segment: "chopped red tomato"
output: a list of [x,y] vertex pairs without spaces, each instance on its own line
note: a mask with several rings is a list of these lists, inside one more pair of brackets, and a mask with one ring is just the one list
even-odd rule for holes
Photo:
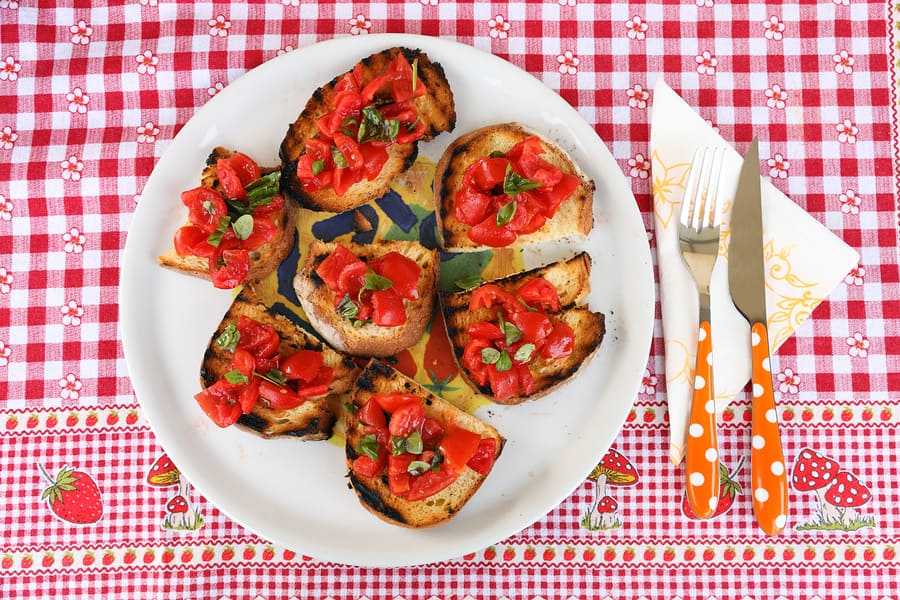
[[209,187],[201,186],[182,192],[181,197],[183,203],[188,209],[188,221],[209,234],[216,230],[219,223],[220,218],[228,216],[227,206],[219,193]]
[[249,273],[249,255],[246,249],[225,249],[221,253],[217,262],[215,257],[210,258],[210,276],[214,286],[220,289],[232,289],[244,281]]
[[256,367],[256,359],[251,353],[244,348],[238,348],[235,349],[231,364],[231,369],[236,370],[246,377],[251,377]]
[[444,428],[438,420],[426,417],[423,423],[421,435],[422,436],[423,446],[428,449],[433,449],[444,433]]
[[324,364],[323,354],[316,351],[301,349],[285,359],[281,363],[281,369],[285,377],[289,380],[299,380],[303,382],[311,382],[322,368]]
[[302,404],[303,400],[297,392],[283,385],[277,385],[265,379],[260,379],[259,395],[267,403],[270,408],[278,410],[289,409],[294,408]]
[[246,200],[247,194],[243,183],[240,176],[227,159],[219,159],[216,164],[217,176],[220,186],[228,199]]
[[372,399],[385,411],[392,414],[399,406],[409,402],[420,401],[419,397],[413,394],[392,392],[394,393],[380,393],[373,395]]
[[384,466],[380,460],[376,460],[364,455],[360,455],[352,462],[352,471],[364,477],[369,477],[369,478],[377,476]]
[[575,335],[573,329],[566,323],[559,322],[555,324],[544,345],[541,350],[541,354],[544,358],[549,359],[562,358],[570,355],[574,350]]
[[407,321],[406,314],[402,299],[392,287],[384,290],[379,290],[373,291],[371,297],[373,312],[372,320],[375,325],[386,327],[392,327],[402,325]]
[[240,337],[237,343],[237,348],[245,349],[255,357],[270,358],[277,353],[280,341],[277,331],[270,325],[264,324],[241,314],[236,324]]
[[512,225],[508,223],[501,226],[497,226],[497,219],[495,215],[490,215],[482,221],[470,228],[468,234],[471,240],[480,244],[491,247],[503,247],[508,246],[517,240],[517,233],[512,229]]
[[392,281],[394,290],[403,298],[414,300],[419,299],[418,283],[422,268],[413,260],[393,251],[369,263],[373,270]]
[[475,452],[466,464],[469,468],[483,475],[487,475],[493,467],[497,446],[497,441],[494,437],[481,439]]
[[485,385],[488,381],[488,365],[484,363],[482,356],[482,351],[487,348],[492,348],[493,344],[488,340],[481,338],[472,338],[465,348],[463,353],[462,362],[463,366],[468,370],[477,384],[481,386]]
[[376,427],[383,428],[387,426],[387,422],[383,410],[378,401],[374,399],[370,399],[360,407],[356,414],[356,419],[362,423]]
[[261,246],[275,239],[278,233],[277,228],[271,218],[262,216],[254,217],[254,225],[253,230],[250,236],[243,240],[242,247],[247,250],[256,250]]
[[344,269],[349,265],[357,263],[362,263],[362,261],[343,245],[338,244],[334,251],[327,257],[316,267],[315,272],[330,289],[335,290],[340,289],[339,278]]
[[458,473],[447,469],[443,468],[437,471],[429,470],[418,476],[412,478],[410,489],[406,496],[407,500],[412,501],[423,500],[430,497],[444,489],[453,483],[458,478]]
[[261,378],[257,377],[251,377],[247,385],[241,392],[239,400],[241,407],[242,414],[248,414],[252,411],[260,397],[259,391]]
[[176,232],[174,239],[174,245],[176,252],[179,256],[197,256],[207,258],[211,258],[217,254],[218,249],[208,243],[208,233],[192,224],[180,227]]
[[488,370],[488,378],[493,395],[498,399],[504,399],[514,397],[519,393],[518,376],[515,370],[511,369],[500,372],[491,364]]
[[461,470],[476,452],[480,439],[480,435],[462,428],[454,427],[449,430],[441,440],[438,446],[439,451],[444,455],[444,467],[457,471]]
[[560,302],[556,288],[545,279],[541,277],[536,277],[523,285],[516,291],[516,295],[531,307],[553,312],[558,312],[560,309]]
[[470,324],[467,328],[466,331],[469,336],[486,340],[501,340],[505,338],[505,334],[500,329],[498,325],[494,323],[485,321]]
[[405,496],[410,489],[412,476],[409,471],[409,466],[418,457],[409,453],[404,453],[399,455],[392,455],[388,457],[388,474],[389,488],[392,494],[399,496]]
[[474,291],[470,299],[469,306],[469,310],[476,310],[480,308],[490,308],[501,307],[508,312],[513,312],[525,309],[514,295],[504,290],[500,287],[494,284],[485,284]]
[[545,338],[550,334],[553,329],[553,324],[548,316],[542,313],[524,310],[511,313],[507,315],[507,319],[521,332],[521,340],[533,343],[537,345],[542,345]]
[[228,164],[237,174],[242,185],[245,186],[261,177],[261,170],[256,162],[244,153],[238,152],[234,152],[227,160]]
[[417,398],[401,405],[396,408],[391,415],[388,425],[388,429],[392,436],[406,437],[415,431],[420,431],[423,425],[425,418],[425,408],[421,399]]
[[230,384],[222,379],[194,396],[201,408],[217,426],[224,428],[233,424],[241,416],[241,405],[239,401],[239,388]]

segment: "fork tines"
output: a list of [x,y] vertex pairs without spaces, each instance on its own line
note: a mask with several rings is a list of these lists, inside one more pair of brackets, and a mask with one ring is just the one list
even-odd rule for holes
[[718,227],[721,216],[724,200],[724,193],[723,186],[719,185],[721,179],[722,163],[726,149],[722,147],[703,147],[696,150],[688,176],[685,188],[681,217],[681,225],[697,231],[709,227]]

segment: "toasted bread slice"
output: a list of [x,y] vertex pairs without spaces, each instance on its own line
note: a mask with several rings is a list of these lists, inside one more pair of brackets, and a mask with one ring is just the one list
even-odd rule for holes
[[[296,174],[297,161],[305,152],[306,141],[318,133],[317,119],[332,111],[335,87],[345,74],[341,74],[315,91],[296,121],[290,125],[280,148],[280,155],[284,164],[282,175],[282,191],[307,208],[332,212],[345,212],[379,198],[389,191],[392,180],[411,166],[417,155],[417,143],[393,143],[388,148],[389,157],[380,174],[373,180],[363,180],[353,185],[339,197],[330,186],[313,192],[306,192]],[[425,126],[425,135],[420,141],[427,142],[442,132],[454,130],[456,118],[454,98],[442,66],[417,49],[395,47],[368,56],[360,61],[363,86],[386,71],[391,62],[402,52],[410,64],[417,60],[417,76],[430,92],[414,100],[419,117]]]
[[237,426],[266,438],[289,436],[308,441],[330,438],[336,419],[335,413],[329,405],[329,397],[349,393],[359,369],[352,359],[340,354],[316,339],[284,316],[273,312],[253,297],[252,292],[243,291],[236,298],[213,335],[205,353],[200,372],[201,385],[205,388],[210,386],[231,370],[232,352],[217,346],[216,341],[230,323],[236,322],[241,315],[274,327],[281,337],[279,352],[283,358],[301,349],[323,352],[325,366],[334,368],[334,378],[329,387],[327,396],[309,399],[297,407],[284,410],[271,409],[259,401],[249,414],[240,415]]
[[[245,283],[255,284],[277,268],[292,249],[296,234],[296,224],[298,208],[295,202],[285,198],[284,209],[270,216],[277,229],[276,238],[251,252],[249,270]],[[208,259],[191,255],[182,257],[175,251],[174,247],[170,247],[164,254],[158,257],[158,261],[161,266],[194,276],[206,279],[210,278]],[[219,159],[231,157],[233,151],[220,147],[215,147],[207,158],[200,180],[202,186],[218,190],[220,189],[215,165]],[[279,170],[275,168],[260,168],[263,175]]]
[[[487,476],[465,466],[455,481],[436,494],[422,500],[411,500],[391,493],[387,475],[382,473],[372,477],[366,477],[354,472],[352,468],[353,462],[359,455],[356,449],[365,433],[364,426],[349,411],[346,415],[346,440],[345,447],[349,481],[363,506],[378,517],[390,523],[411,528],[426,528],[442,524],[456,515],[479,488]],[[497,441],[494,457],[495,462],[501,453],[506,440],[494,427],[476,417],[461,410],[397,371],[383,362],[373,359],[359,376],[351,394],[351,401],[357,407],[363,406],[374,394],[397,392],[414,394],[424,400],[426,417],[436,419],[444,425],[445,429],[451,424],[480,435],[482,439],[491,438]]]
[[494,153],[506,153],[517,143],[534,136],[539,137],[545,150],[542,158],[565,173],[578,176],[582,181],[575,190],[559,207],[555,215],[536,231],[518,236],[515,244],[520,245],[551,241],[562,238],[588,234],[593,226],[593,201],[595,185],[564,150],[545,138],[521,125],[513,123],[505,123],[483,127],[460,137],[449,146],[437,164],[434,182],[438,227],[443,249],[454,252],[483,250],[488,247],[469,239],[471,226],[458,220],[454,214],[456,194],[463,186],[463,175],[471,164]]
[[360,327],[354,327],[351,321],[338,313],[335,308],[335,294],[314,271],[322,261],[334,252],[338,244],[314,240],[310,246],[300,271],[294,279],[294,289],[309,321],[320,335],[337,350],[356,356],[391,356],[413,345],[420,339],[432,316],[437,287],[439,263],[438,253],[412,241],[385,241],[368,244],[348,243],[344,245],[354,254],[366,262],[394,251],[416,262],[421,268],[418,288],[419,300],[412,301],[404,298],[403,302],[407,316],[406,324],[394,327],[383,327],[370,322]]
[[500,404],[516,404],[545,395],[573,377],[583,365],[587,363],[600,345],[605,334],[605,319],[602,313],[592,312],[582,305],[590,292],[590,258],[585,252],[567,260],[491,282],[512,294],[525,283],[540,276],[556,288],[560,302],[560,311],[548,314],[554,321],[561,321],[571,326],[576,335],[574,349],[569,356],[548,360],[538,355],[528,366],[534,380],[534,390],[530,395],[499,399],[494,396],[489,384],[479,385],[463,364],[462,358],[464,349],[471,339],[466,327],[478,322],[496,320],[496,310],[485,308],[470,310],[469,305],[474,289],[456,293],[440,293],[440,299],[449,337],[462,375],[472,387]]

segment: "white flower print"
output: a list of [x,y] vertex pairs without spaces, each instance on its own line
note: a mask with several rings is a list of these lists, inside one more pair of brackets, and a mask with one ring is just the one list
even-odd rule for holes
[[646,32],[650,26],[639,16],[635,15],[628,21],[625,24],[627,32],[627,37],[631,39],[644,40],[646,36]]
[[0,65],[0,80],[5,81],[16,81],[21,68],[21,64],[17,62],[13,56],[7,56],[5,60]]
[[299,7],[300,3],[300,0],[281,0],[282,5],[292,7]]
[[6,221],[10,221],[12,217],[13,205],[4,195],[0,195],[0,220]]
[[58,383],[61,389],[60,393],[60,397],[65,400],[75,400],[79,399],[80,391],[84,385],[82,383],[74,374],[70,373],[64,378],[59,380]]
[[61,175],[64,180],[79,181],[81,178],[81,174],[84,168],[84,163],[78,159],[74,154],[65,161],[61,161],[60,164],[62,171]]
[[634,178],[648,179],[651,168],[651,162],[640,153],[638,153],[632,158],[628,159],[628,164],[630,168],[630,176]]
[[84,250],[84,246],[87,238],[82,234],[78,228],[71,228],[69,231],[63,234],[62,238],[64,242],[64,251],[67,253],[81,254]]
[[439,0],[420,0],[420,3],[424,6],[437,6],[439,2],[437,1]]
[[559,64],[558,69],[560,73],[573,75],[577,73],[577,68],[581,61],[578,57],[574,55],[572,51],[567,50],[564,54],[556,56]]
[[559,5],[562,6],[575,6],[577,2],[575,1],[577,0],[558,0]]
[[92,27],[87,24],[84,20],[80,20],[75,24],[70,26],[69,30],[72,35],[71,42],[76,45],[86,45],[90,42],[90,38],[93,32]]
[[645,368],[641,384],[640,392],[649,395],[654,395],[656,392],[656,387],[658,383],[658,377],[649,370],[650,369]]
[[768,20],[763,21],[764,33],[766,39],[778,41],[783,40],[783,33],[785,30],[785,24],[776,16],[771,16]]
[[786,179],[790,167],[790,163],[781,153],[777,153],[766,161],[770,169],[769,173],[772,178]]
[[152,51],[146,49],[142,54],[135,56],[135,60],[138,64],[137,71],[140,74],[154,75],[157,69],[156,68],[159,62],[159,57],[155,56]]
[[849,54],[847,50],[842,50],[837,54],[833,55],[833,62],[835,63],[834,70],[840,74],[851,74],[853,71],[853,66],[855,63],[855,58]]
[[848,214],[856,215],[860,213],[861,198],[857,196],[854,190],[850,189],[840,195],[839,199],[841,203],[841,213]]
[[153,6],[158,6],[158,0],[139,0],[141,5],[154,7]]
[[784,109],[786,105],[787,93],[779,84],[773,84],[771,87],[765,90],[765,95],[767,99],[766,104],[770,108]]
[[207,92],[211,97],[215,95],[224,89],[225,85],[221,82],[215,82],[211,87],[207,88]]
[[74,114],[85,114],[87,111],[87,106],[91,98],[79,87],[75,87],[71,92],[67,93],[66,98],[68,102],[68,111]]
[[855,144],[859,130],[849,119],[845,119],[842,123],[837,124],[835,128],[838,133],[838,141],[842,143]]
[[285,47],[280,49],[276,51],[276,56],[278,56],[286,54],[291,52],[294,51],[294,47],[291,45],[286,45]]
[[779,391],[783,393],[797,394],[799,390],[800,379],[799,374],[795,373],[792,369],[787,368],[783,371],[776,374],[779,385]]
[[18,138],[18,134],[8,126],[5,126],[0,132],[0,149],[8,150],[12,148]]
[[711,55],[710,51],[705,51],[700,55],[695,56],[695,61],[697,64],[697,72],[701,74],[710,75],[714,75],[716,72],[716,67],[718,63],[718,59]]
[[138,135],[137,139],[138,143],[153,143],[160,131],[153,123],[148,121],[144,125],[138,126],[137,131]]
[[503,15],[498,14],[487,22],[490,29],[489,34],[491,38],[507,39],[511,24],[507,21]]
[[11,273],[9,273],[5,267],[0,267],[0,293],[4,294],[8,294],[11,289],[11,285],[13,282],[13,277]]
[[856,286],[862,286],[863,285],[866,272],[865,268],[858,264],[856,268],[851,269],[849,273],[845,276],[844,281],[846,284]]
[[0,0],[0,8],[6,9],[10,9],[14,10],[18,8],[19,4],[17,0]]
[[841,6],[841,5],[845,6],[849,6],[850,4],[849,0],[833,0],[834,4],[837,5]]
[[650,98],[650,92],[643,88],[642,84],[637,84],[625,91],[629,98],[628,103],[630,107],[635,108],[643,109],[647,108],[648,102]]
[[857,332],[851,337],[846,338],[846,342],[848,346],[848,354],[852,357],[864,358],[867,357],[868,351],[870,344],[868,340],[861,333]]
[[711,8],[714,4],[713,0],[696,0],[696,5],[699,7]]
[[74,300],[70,300],[67,304],[60,307],[60,311],[62,315],[62,324],[68,326],[78,326],[81,324],[84,313],[84,309]]
[[228,31],[231,27],[231,22],[226,19],[223,15],[219,15],[214,19],[210,19],[208,22],[209,28],[209,35],[213,37],[225,37],[228,35]]
[[0,367],[7,366],[9,362],[9,358],[12,353],[12,349],[7,346],[4,341],[0,340]]
[[363,14],[359,14],[355,17],[347,22],[350,26],[350,33],[353,35],[361,35],[368,34],[372,26],[372,22]]

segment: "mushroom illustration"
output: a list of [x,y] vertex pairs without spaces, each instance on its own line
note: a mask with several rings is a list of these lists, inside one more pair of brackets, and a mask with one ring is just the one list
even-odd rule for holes
[[820,519],[823,523],[829,521],[839,521],[841,516],[836,507],[826,499],[826,490],[833,482],[840,468],[836,461],[820,453],[809,448],[803,448],[800,453],[794,465],[792,473],[792,485],[798,492],[807,492],[814,491],[818,499],[818,508]]
[[856,519],[856,508],[865,504],[870,500],[872,495],[869,489],[853,474],[847,471],[839,471],[836,476],[831,486],[825,493],[825,500],[840,510],[840,521],[846,527],[850,527],[852,521]]
[[167,514],[162,525],[164,529],[197,529],[203,522],[202,518],[194,508],[187,502],[188,492],[188,482],[170,459],[167,454],[163,454],[154,463],[147,476],[147,483],[152,486],[163,488],[177,486],[177,494],[167,505]]
[[[631,463],[620,453],[614,449],[610,449],[587,477],[595,483],[595,503],[589,512],[589,521],[591,528],[609,528],[615,524],[615,511],[617,506],[613,500],[614,505],[610,512],[602,513],[600,504],[608,497],[606,491],[607,486],[626,486],[635,485],[639,479],[638,473]],[[602,525],[607,521],[612,524],[608,527]]]
[[597,523],[590,523],[594,527],[604,529],[610,529],[615,526],[615,514],[619,504],[610,496],[605,496],[596,504],[596,510],[592,517],[598,515],[599,519]]

